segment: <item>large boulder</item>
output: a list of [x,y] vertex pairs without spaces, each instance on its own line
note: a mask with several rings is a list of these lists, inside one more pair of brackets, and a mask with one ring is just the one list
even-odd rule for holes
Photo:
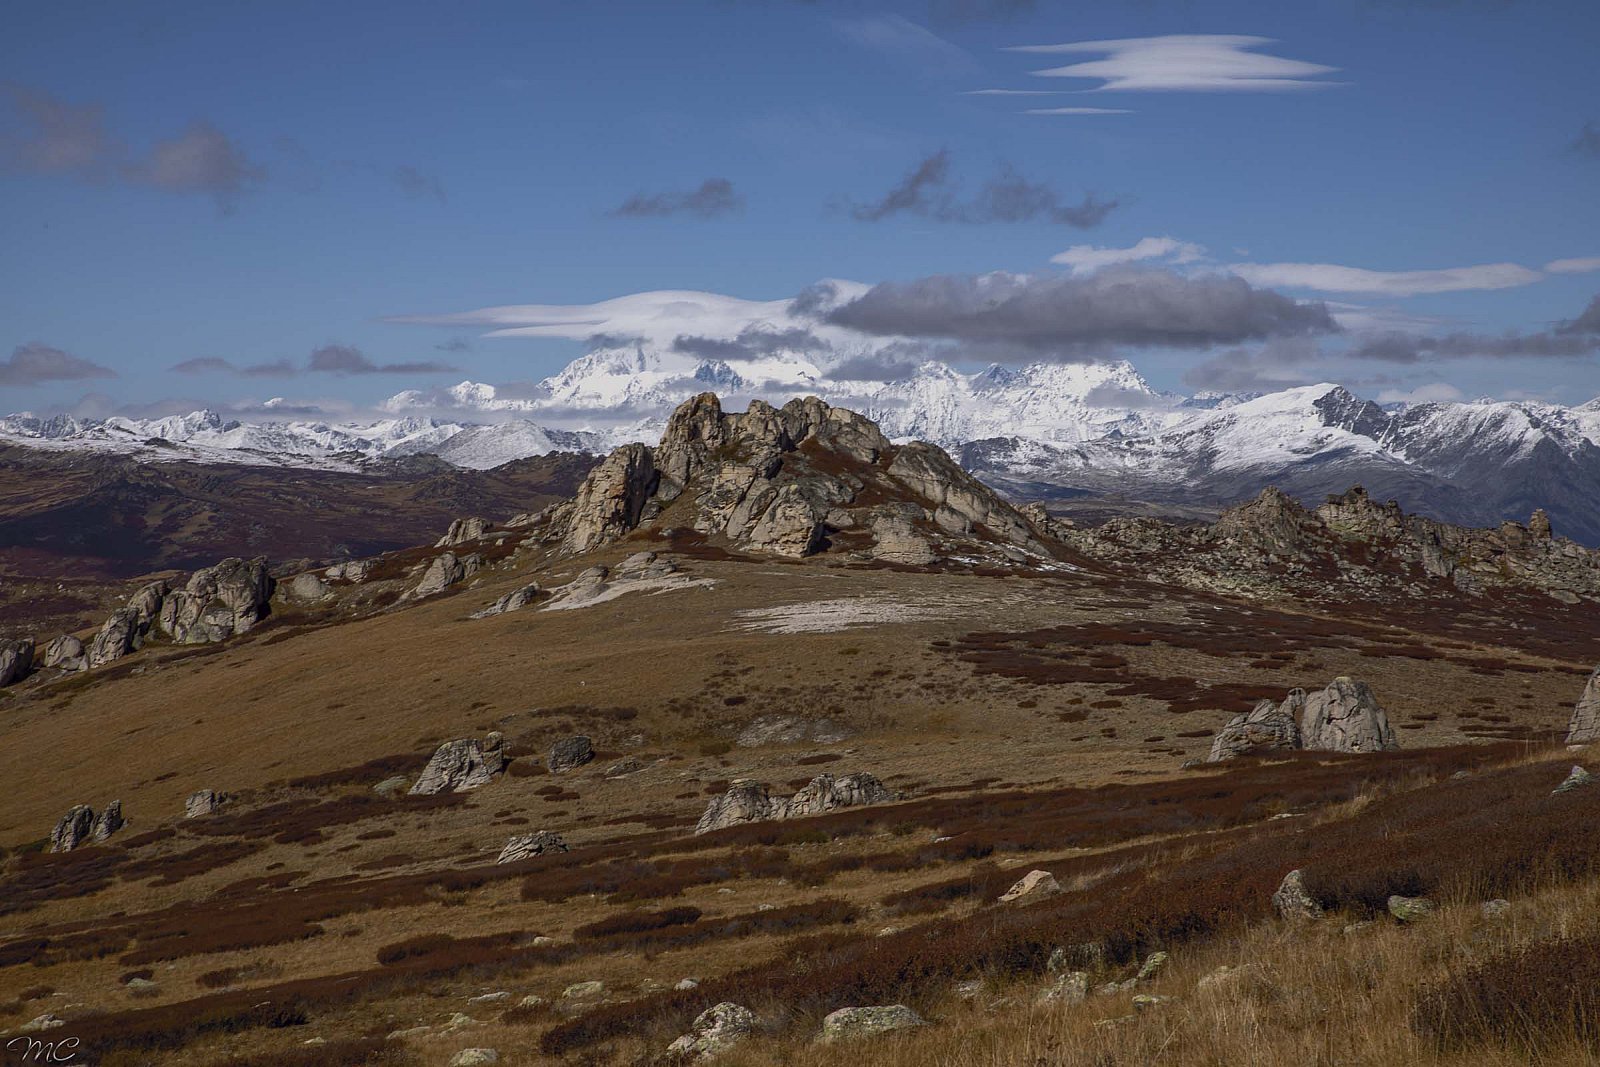
[[459,558],[452,552],[446,551],[429,562],[415,586],[404,595],[408,599],[418,599],[431,596],[476,574],[483,564],[482,558],[474,553]]
[[1031,903],[1059,895],[1064,891],[1051,872],[1043,870],[1032,870],[1017,882],[1005,893],[998,898],[998,903],[1015,904]]
[[473,614],[471,618],[484,618],[519,610],[535,600],[541,592],[541,588],[537,582],[531,582],[502,596],[489,606]]
[[1323,690],[1307,696],[1300,724],[1301,742],[1305,749],[1355,753],[1365,753],[1393,750],[1400,746],[1384,711],[1366,683],[1342,676],[1335,679]]
[[235,557],[195,572],[181,590],[174,590],[161,601],[156,627],[177,644],[197,644],[217,642],[248,631],[268,615],[275,585],[264,558],[259,557],[248,561]]
[[341,580],[353,583],[360,583],[366,580],[376,565],[376,560],[370,558],[347,561],[331,566],[324,571],[324,575],[331,580]]
[[79,638],[70,634],[64,634],[57,637],[45,646],[40,661],[44,667],[55,668],[65,671],[77,671],[85,669],[87,665],[85,646]]
[[304,603],[313,603],[324,599],[332,594],[333,590],[324,579],[312,571],[306,571],[296,575],[285,583],[285,593],[292,600]]
[[1254,750],[1271,749],[1293,750],[1301,747],[1301,735],[1298,721],[1307,700],[1303,690],[1295,688],[1280,705],[1268,700],[1262,701],[1250,712],[1231,719],[1215,737],[1206,762],[1217,762],[1233,758]]
[[202,789],[192,793],[186,800],[184,818],[197,818],[212,814],[220,809],[225,801],[225,796],[212,789]]
[[9,685],[20,680],[30,672],[33,666],[34,644],[30,638],[21,639],[0,639],[0,686]]
[[574,501],[562,547],[574,553],[587,551],[620,537],[637,526],[646,503],[655,491],[659,479],[651,449],[641,444],[631,444],[617,449],[591,471],[582,484]]
[[540,831],[511,837],[496,859],[497,864],[514,862],[549,853],[565,853],[571,851],[560,835],[550,831]]
[[916,1012],[904,1005],[886,1005],[888,1006],[848,1007],[839,1009],[824,1017],[820,1039],[825,1042],[874,1036],[903,1029],[922,1026],[927,1024]]
[[435,543],[435,547],[452,547],[481,539],[487,534],[490,526],[488,521],[480,517],[467,517],[454,520],[443,537]]
[[873,519],[871,530],[874,540],[870,553],[873,558],[885,562],[910,566],[924,566],[937,562],[939,557],[929,537],[917,528],[913,521],[903,514],[882,514]]
[[124,827],[125,823],[122,814],[121,800],[113,800],[94,820],[89,838],[95,843],[104,842]]
[[695,833],[700,834],[744,823],[780,818],[786,801],[771,797],[767,785],[747,778],[734,780],[723,795],[713,799],[697,823]]
[[1288,873],[1272,896],[1272,903],[1280,917],[1291,920],[1314,920],[1323,916],[1323,908],[1306,887],[1302,870],[1296,869]]
[[756,1015],[747,1008],[732,1002],[722,1002],[702,1012],[692,1023],[690,1032],[679,1037],[668,1047],[668,1053],[690,1058],[712,1056],[727,1050],[751,1034],[756,1024]]
[[89,840],[95,824],[95,813],[89,805],[75,805],[58,822],[50,834],[49,852],[54,853],[71,851]]
[[871,774],[857,773],[836,778],[829,774],[819,775],[789,799],[772,797],[766,784],[747,779],[735,780],[723,796],[714,799],[697,823],[695,833],[700,834],[748,822],[809,816],[840,808],[893,801],[899,798]]
[[1600,740],[1600,667],[1596,667],[1589,677],[1586,685],[1575,707],[1570,723],[1566,740],[1568,744],[1585,744]]
[[90,668],[100,667],[135,651],[141,646],[146,630],[135,611],[125,607],[113,610],[91,640],[85,653],[85,665]]
[[506,760],[502,735],[491,732],[482,743],[471,737],[444,742],[434,753],[418,779],[409,790],[409,795],[430,795],[448,791],[461,792],[477,788],[487,783],[504,771]]
[[161,579],[142,586],[129,600],[126,606],[133,611],[138,619],[146,628],[157,619],[163,602],[172,589],[168,580]]
[[583,765],[593,760],[595,755],[591,739],[584,735],[575,735],[556,742],[549,751],[547,758],[548,769],[557,774]]

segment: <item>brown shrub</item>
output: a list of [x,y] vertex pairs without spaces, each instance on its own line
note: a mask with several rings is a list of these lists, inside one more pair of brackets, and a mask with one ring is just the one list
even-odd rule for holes
[[702,912],[697,907],[686,906],[670,908],[655,912],[637,910],[614,916],[577,927],[572,934],[575,940],[591,940],[623,934],[657,930],[672,926],[680,926],[695,922],[701,918]]
[[1465,970],[1422,994],[1413,1013],[1413,1028],[1446,1052],[1490,1044],[1509,1046],[1536,1060],[1548,1048],[1575,1039],[1593,1048],[1600,1048],[1600,936],[1537,942]]

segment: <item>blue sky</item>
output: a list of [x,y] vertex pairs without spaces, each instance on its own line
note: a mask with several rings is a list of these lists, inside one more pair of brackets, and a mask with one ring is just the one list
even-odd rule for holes
[[[1335,378],[1371,396],[1498,395],[1580,402],[1600,393],[1594,346],[1571,327],[1600,291],[1600,6],[1586,0],[1228,0],[827,2],[279,4],[12,4],[0,48],[0,358],[0,410],[73,408],[88,393],[139,411],[268,398],[365,404],[409,386],[537,380],[583,349],[581,340],[482,339],[483,330],[392,321],[503,304],[582,304],[655,289],[700,289],[763,301],[787,298],[825,277],[870,284],[991,273],[1086,275],[1093,253],[1051,261],[1071,247],[1122,249],[1167,236],[1178,251],[1109,265],[1119,271],[1224,273],[1299,301],[1334,301],[1340,334],[1152,347],[1107,333],[1091,355],[1132,359],[1157,386],[1182,390]],[[896,211],[888,194],[931,159],[940,173]],[[1029,72],[1109,59],[1118,75],[1046,78]],[[1031,207],[997,210],[983,192],[994,181],[1032,197]],[[1520,265],[1444,276],[1353,275],[1330,267],[1382,272],[1453,270],[1486,265]],[[1243,35],[1271,42],[1155,44],[1174,35]],[[1132,40],[1073,52],[1018,52],[1013,47]],[[1287,62],[1263,84],[1250,82],[1253,55]],[[1369,339],[1398,331],[1415,339],[1400,354]],[[1085,359],[1083,346],[1054,353],[1046,337],[1033,356]],[[985,89],[1050,91],[1056,95],[972,95]],[[1483,355],[1508,330],[1526,341]],[[1097,114],[1028,114],[1055,108],[1105,110]]]

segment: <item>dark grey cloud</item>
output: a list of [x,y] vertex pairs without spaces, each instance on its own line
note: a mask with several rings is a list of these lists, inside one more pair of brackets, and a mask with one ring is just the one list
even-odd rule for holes
[[610,213],[614,217],[664,217],[676,215],[687,215],[703,219],[712,219],[743,211],[744,199],[734,188],[732,182],[724,178],[707,178],[697,189],[687,192],[639,193],[630,197]]
[[1492,335],[1458,332],[1436,336],[1390,332],[1364,339],[1352,347],[1347,354],[1355,358],[1403,364],[1418,363],[1435,360],[1467,358],[1491,358],[1578,359],[1600,352],[1600,295],[1579,316],[1550,330]]
[[1085,276],[937,275],[907,283],[884,283],[826,314],[826,321],[870,334],[955,341],[995,359],[1034,358],[1046,351],[1063,358],[1093,358],[1108,346],[1202,347],[1277,337],[1335,333],[1340,331],[1323,302],[1298,302],[1271,290],[1257,289],[1237,277],[1214,275],[1187,277],[1170,271],[1125,269]]
[[347,345],[329,344],[313,351],[307,366],[307,371],[351,375],[406,373],[442,373],[455,372],[458,368],[445,364],[429,361],[376,364],[356,347]]
[[250,160],[237,143],[212,124],[203,120],[196,120],[178,137],[157,142],[147,156],[124,165],[122,172],[128,181],[179,194],[203,194],[211,196],[225,212],[234,209],[241,195],[265,179],[266,169]]
[[763,329],[752,327],[743,330],[732,340],[680,334],[672,343],[673,351],[708,359],[750,359],[783,351],[813,351],[826,350],[830,346],[808,330],[799,327],[780,330]]
[[1085,395],[1085,402],[1091,406],[1114,407],[1137,410],[1158,410],[1173,407],[1173,402],[1170,398],[1139,389],[1126,388],[1112,383],[1103,383],[1090,389]]
[[238,368],[228,360],[217,357],[199,357],[182,361],[169,368],[173,372],[192,375],[210,373],[237,373]]
[[252,378],[273,378],[290,377],[297,373],[296,368],[286,359],[280,359],[275,361],[259,363],[244,366],[238,370],[240,376]]
[[1592,120],[1586,122],[1578,134],[1568,147],[1570,153],[1581,157],[1593,159],[1600,159],[1600,123]]
[[919,364],[917,360],[898,357],[892,350],[878,353],[858,355],[844,360],[828,371],[828,378],[837,381],[859,381],[892,382],[908,380],[915,376]]
[[816,318],[838,299],[838,286],[829,282],[818,282],[804,288],[790,303],[786,309],[791,317]]
[[464,338],[456,337],[435,345],[435,350],[456,353],[471,351],[472,347],[471,342]]
[[974,197],[964,201],[951,177],[950,150],[942,149],[921,160],[882,197],[872,202],[850,206],[850,216],[860,221],[874,222],[900,215],[911,215],[940,222],[973,224],[1045,221],[1083,229],[1097,227],[1119,204],[1114,200],[1102,200],[1090,192],[1077,202],[1069,201],[1058,191],[1045,184],[1031,181],[1009,164],[1002,164],[995,175],[987,179]]
[[1600,336],[1600,294],[1597,294],[1577,317],[1562,324],[1557,328],[1556,333],[1566,336]]
[[1219,352],[1184,372],[1184,383],[1194,390],[1227,393],[1263,393],[1310,383],[1323,377],[1321,365],[1323,354],[1316,343],[1306,338],[1285,338],[1270,341],[1253,349],[1238,347]]
[[0,130],[0,167],[42,174],[67,174],[90,180],[102,180],[110,175],[110,164],[126,151],[107,132],[102,107],[91,105],[73,105],[50,94],[13,83],[0,84],[0,98],[8,102],[11,119]]
[[68,381],[119,377],[115,371],[54,347],[36,341],[17,346],[9,358],[0,362],[0,385],[31,386],[53,381]]

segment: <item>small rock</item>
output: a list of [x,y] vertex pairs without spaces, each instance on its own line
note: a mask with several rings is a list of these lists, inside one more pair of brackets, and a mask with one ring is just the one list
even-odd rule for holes
[[458,1051],[449,1062],[449,1067],[488,1067],[500,1063],[500,1053],[494,1048],[468,1048]]
[[222,806],[224,797],[213,789],[202,789],[192,793],[186,800],[184,818],[198,818],[214,813]]
[[552,945],[556,943],[555,939],[551,937],[543,935],[539,935],[532,939],[531,944],[537,947]]
[[1087,999],[1090,977],[1086,971],[1071,971],[1062,975],[1039,995],[1039,1000],[1044,1002],[1077,1003]]
[[571,851],[559,834],[543,830],[510,838],[496,860],[496,864],[514,862],[549,853],[565,853]]
[[159,984],[154,981],[140,977],[136,977],[128,980],[124,987],[133,995],[152,994],[159,990]]
[[481,517],[469,517],[453,520],[444,536],[436,542],[434,547],[444,548],[456,546],[483,538],[489,529],[489,523]]
[[608,779],[617,779],[635,773],[644,766],[637,758],[628,757],[608,767],[604,775]]
[[606,990],[603,982],[596,980],[592,980],[571,984],[563,990],[562,998],[570,1000],[585,999],[602,996]]
[[1387,902],[1388,911],[1394,918],[1404,923],[1414,922],[1427,918],[1435,911],[1436,905],[1429,899],[1422,897],[1406,897],[1398,895],[1391,895]]
[[519,610],[535,600],[542,590],[538,583],[530,583],[500,597],[488,607],[474,613],[471,617],[475,619],[484,618]]
[[1122,1016],[1103,1019],[1097,1021],[1093,1024],[1093,1028],[1099,1030],[1114,1029],[1136,1021],[1137,1015],[1130,1014]]
[[0,639],[0,686],[10,685],[26,676],[33,667],[34,651],[34,642],[30,639]]
[[1147,1011],[1169,1002],[1174,998],[1170,996],[1147,994],[1139,994],[1132,997],[1132,1004],[1137,1012]]
[[1001,903],[1030,903],[1058,895],[1064,892],[1051,872],[1043,870],[1032,870],[997,899]]
[[1556,795],[1574,790],[1591,784],[1596,780],[1596,776],[1585,770],[1582,766],[1574,765],[1566,778],[1552,791],[1552,795]]
[[973,1000],[982,994],[984,987],[983,981],[974,979],[961,982],[954,987],[954,992],[961,1000]]
[[1170,960],[1167,952],[1158,951],[1147,957],[1137,974],[1135,980],[1140,982],[1152,980],[1164,970]]
[[467,1004],[493,1004],[508,1000],[512,994],[508,991],[495,991],[468,998]]
[[1362,920],[1356,922],[1347,924],[1343,926],[1341,932],[1345,935],[1353,935],[1376,925],[1372,920]]
[[331,595],[333,590],[321,577],[311,572],[304,572],[285,583],[285,590],[288,597],[294,600],[308,603],[320,601]]
[[530,994],[523,997],[517,1006],[525,1008],[535,1008],[545,1006],[548,1002],[545,998],[536,994]]
[[594,759],[594,750],[590,738],[583,735],[576,735],[557,742],[550,750],[547,761],[550,772],[560,773],[588,763]]
[[421,1036],[431,1032],[432,1028],[426,1024],[413,1027],[395,1030],[385,1034],[386,1040],[403,1040],[407,1038]]
[[701,984],[697,979],[685,977],[675,984],[674,989],[678,991],[685,991],[696,988]]
[[1511,911],[1511,903],[1502,897],[1483,902],[1480,908],[1482,916],[1486,919],[1498,919],[1503,917]]
[[711,1056],[725,1051],[749,1036],[756,1024],[756,1016],[747,1008],[732,1002],[722,1002],[702,1012],[692,1023],[690,1032],[679,1037],[668,1047],[668,1052],[692,1057]]
[[1321,918],[1323,910],[1320,904],[1311,896],[1304,883],[1302,870],[1296,869],[1289,872],[1284,878],[1279,888],[1272,896],[1272,902],[1280,917],[1291,920],[1313,920]]
[[21,1032],[39,1032],[62,1027],[66,1025],[66,1021],[51,1013],[44,1013],[25,1023],[19,1028]]
[[884,1006],[848,1007],[839,1009],[824,1017],[820,1039],[825,1042],[878,1035],[898,1030],[926,1025],[925,1020],[907,1006],[897,1004]]

